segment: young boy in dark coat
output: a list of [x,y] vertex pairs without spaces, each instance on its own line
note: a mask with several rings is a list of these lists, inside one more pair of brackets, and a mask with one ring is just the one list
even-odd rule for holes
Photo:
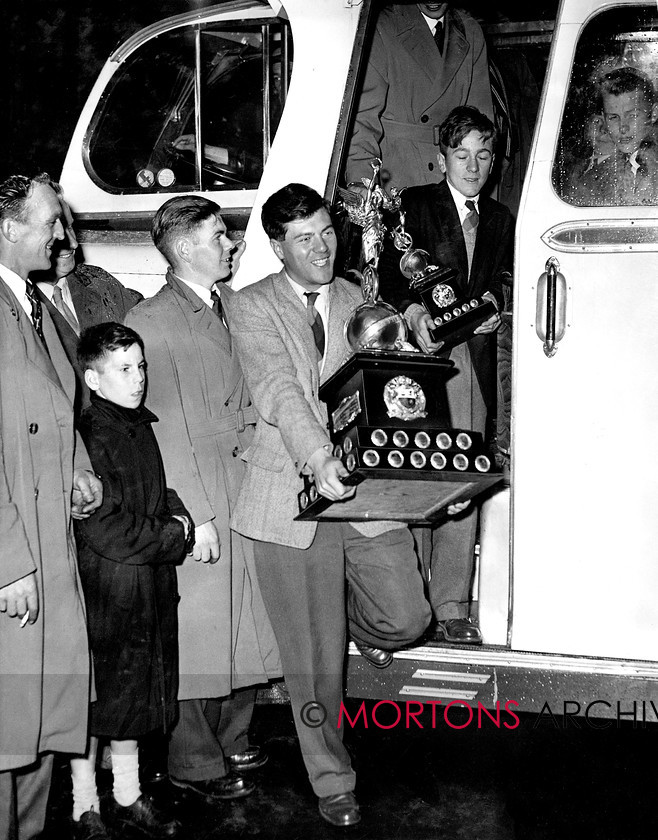
[[150,424],[158,420],[143,404],[147,373],[142,340],[135,331],[111,321],[84,330],[79,341],[78,358],[91,394],[91,404],[82,414],[79,426],[95,471],[103,478],[104,501],[94,517],[80,521],[76,532],[81,577],[87,608],[89,634],[94,663],[97,698],[90,706],[90,749],[86,757],[72,759],[74,822],[78,838],[106,837],[99,815],[99,802],[95,779],[95,760],[98,737],[110,738],[114,784],[108,816],[118,827],[134,827],[152,836],[174,836],[180,824],[161,816],[139,786],[137,738],[158,728],[169,729],[175,717],[177,689],[177,587],[175,566],[190,548],[192,528],[190,517],[174,490],[167,489],[160,452]]

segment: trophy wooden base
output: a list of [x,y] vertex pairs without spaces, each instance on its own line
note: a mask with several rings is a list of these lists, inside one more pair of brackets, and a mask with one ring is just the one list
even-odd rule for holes
[[[302,520],[337,521],[360,521],[391,520],[420,525],[430,525],[442,520],[449,505],[470,499],[501,481],[503,477],[500,473],[478,474],[460,472],[420,473],[415,470],[398,470],[393,478],[390,471],[364,468],[358,468],[344,483],[358,485],[355,497],[342,502],[333,502],[318,495],[295,519]],[[309,482],[306,493],[315,487]]]
[[320,396],[327,405],[333,454],[341,460],[349,474],[344,480],[345,485],[357,486],[356,496],[343,502],[332,502],[320,496],[312,479],[304,478],[304,488],[298,495],[300,513],[296,519],[347,521],[390,520],[429,525],[440,519],[449,504],[470,499],[503,479],[502,475],[493,468],[481,434],[468,430],[452,428],[444,381],[452,374],[453,362],[425,354],[388,351],[359,351],[321,387]]

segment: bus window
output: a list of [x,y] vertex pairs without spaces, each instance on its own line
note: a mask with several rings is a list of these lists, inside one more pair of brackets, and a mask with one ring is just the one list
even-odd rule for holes
[[[102,99],[91,125],[86,163],[90,176],[106,191],[118,193],[167,192],[198,190],[249,189],[257,187],[281,115],[291,71],[292,46],[287,23],[277,23],[197,26],[181,28],[152,39],[126,61],[115,77],[108,95]],[[200,167],[196,156],[197,142],[203,150]]]
[[658,113],[656,91],[658,84],[658,16],[655,3],[606,10],[592,19],[583,30],[577,46],[553,169],[553,185],[558,195],[568,203],[579,206],[658,205],[658,128],[655,122]]

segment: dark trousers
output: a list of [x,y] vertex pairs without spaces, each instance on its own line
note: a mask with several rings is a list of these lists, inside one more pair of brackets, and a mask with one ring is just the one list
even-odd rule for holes
[[50,787],[53,763],[53,754],[48,754],[40,757],[38,762],[25,768],[0,772],[0,840],[31,840],[39,835],[43,830],[46,818],[46,812]]
[[[431,576],[428,589],[433,612],[437,620],[468,617],[470,612],[471,588],[474,569],[474,551],[478,530],[479,508],[475,500],[462,514],[448,519],[431,532]],[[464,343],[453,349],[450,355],[459,373],[447,382],[447,393],[453,427],[485,433],[487,410],[471,361],[468,345]]]
[[178,779],[192,781],[207,780],[224,776],[230,771],[225,757],[244,751],[249,745],[248,734],[254,707],[256,691],[253,687],[236,691],[228,698],[195,699],[179,701],[179,717],[170,737],[168,764],[169,774]]
[[[386,649],[395,649],[416,639],[429,623],[431,613],[426,599],[410,532],[407,528],[397,528],[376,537],[365,537],[348,523],[319,523],[313,544],[304,550],[263,542],[255,542],[256,568],[261,591],[279,645],[286,684],[290,694],[294,720],[305,764],[315,793],[321,797],[353,790],[356,778],[337,723],[343,694],[347,625],[354,641]],[[322,725],[316,725],[325,713],[327,718]]]

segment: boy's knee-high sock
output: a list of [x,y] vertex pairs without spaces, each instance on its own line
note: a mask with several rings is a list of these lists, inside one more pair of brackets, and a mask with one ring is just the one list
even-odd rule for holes
[[78,821],[83,813],[93,809],[96,813],[100,813],[100,807],[95,774],[95,769],[97,746],[97,738],[91,738],[89,750],[87,756],[71,759],[71,768],[73,799],[73,820]]
[[139,782],[139,770],[137,741],[125,741],[119,742],[111,741],[113,788],[114,797],[118,804],[125,807],[133,804],[141,794],[141,790]]

